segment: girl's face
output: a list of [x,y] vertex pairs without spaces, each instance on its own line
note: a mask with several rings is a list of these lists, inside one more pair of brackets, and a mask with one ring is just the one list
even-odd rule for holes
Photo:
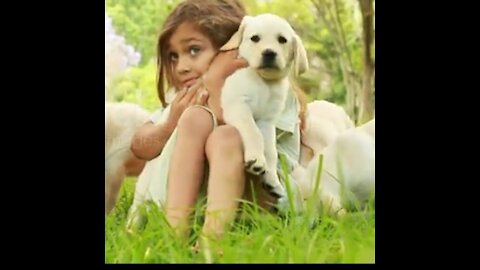
[[211,61],[215,55],[217,51],[213,46],[209,38],[199,31],[193,23],[185,22],[180,25],[171,36],[168,46],[167,56],[172,69],[173,85],[179,90],[193,85],[207,70]]

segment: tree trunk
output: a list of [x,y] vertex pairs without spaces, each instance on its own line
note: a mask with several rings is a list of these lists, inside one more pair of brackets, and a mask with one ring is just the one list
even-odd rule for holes
[[363,32],[362,36],[363,42],[363,46],[362,59],[364,68],[363,75],[363,86],[359,95],[360,100],[359,109],[359,118],[357,124],[362,124],[372,119],[373,117],[373,94],[372,83],[374,70],[371,52],[372,44],[374,39],[373,24],[373,0],[359,0],[360,7],[362,15]]
[[334,45],[337,52],[343,80],[346,90],[346,112],[355,123],[358,117],[357,103],[359,89],[360,87],[353,66],[350,50],[346,42],[346,39],[340,15],[340,5],[337,0],[328,1],[324,0],[312,0],[320,19],[325,25],[332,36]]

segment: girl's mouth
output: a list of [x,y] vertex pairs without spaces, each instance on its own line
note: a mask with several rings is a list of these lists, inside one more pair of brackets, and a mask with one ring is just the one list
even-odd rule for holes
[[194,78],[184,81],[182,86],[185,88],[189,88],[193,85],[194,85],[197,80],[197,78]]

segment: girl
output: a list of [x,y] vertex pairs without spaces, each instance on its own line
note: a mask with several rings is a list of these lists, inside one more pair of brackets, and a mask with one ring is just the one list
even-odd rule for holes
[[[226,78],[237,69],[249,65],[244,59],[236,59],[237,51],[217,53],[219,49],[236,32],[245,14],[243,6],[235,0],[186,0],[178,5],[167,18],[158,41],[158,94],[163,106],[167,106],[165,84],[171,86],[176,95],[169,105],[170,112],[165,121],[160,121],[161,111],[153,115],[150,122],[138,129],[132,142],[132,151],[139,158],[147,160],[157,159],[161,166],[159,179],[149,179],[148,181],[159,183],[166,192],[166,198],[159,198],[161,204],[165,207],[167,220],[179,236],[186,237],[190,229],[189,217],[201,191],[201,184],[206,180],[207,209],[201,234],[220,238],[229,224],[234,220],[239,201],[243,197],[247,180],[255,184],[260,183],[246,174],[244,168],[242,142],[239,134],[235,128],[223,123],[220,101],[220,91]],[[277,124],[277,145],[279,153],[285,154],[288,160],[289,170],[298,164],[300,147],[299,115],[302,115],[303,102],[299,102],[298,96],[291,93],[286,107],[281,118]],[[256,200],[264,207],[275,200],[262,192],[261,196]],[[208,92],[199,99],[195,97],[205,88]]]

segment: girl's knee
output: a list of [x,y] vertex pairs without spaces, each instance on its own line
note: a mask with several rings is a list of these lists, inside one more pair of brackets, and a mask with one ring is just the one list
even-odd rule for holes
[[243,153],[243,149],[242,142],[240,135],[237,130],[237,129],[232,126],[227,125],[223,125],[215,129],[210,135],[207,140],[206,147],[206,152],[207,156],[211,156],[215,153],[219,153],[220,152],[228,154]]
[[204,134],[208,134],[213,128],[213,124],[212,115],[206,110],[199,107],[193,107],[184,111],[180,118],[178,122],[177,128],[179,132],[188,132],[197,135]]

